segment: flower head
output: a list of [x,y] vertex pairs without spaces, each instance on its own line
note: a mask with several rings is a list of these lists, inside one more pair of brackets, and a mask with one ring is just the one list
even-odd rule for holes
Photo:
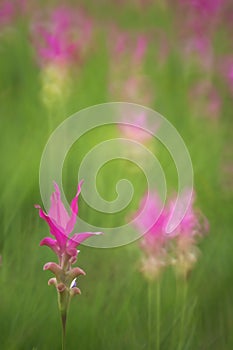
[[197,238],[200,237],[209,230],[209,224],[207,220],[201,212],[194,208],[195,197],[195,193],[190,189],[186,189],[181,195],[180,203],[177,209],[174,198],[171,199],[168,204],[169,218],[174,215],[180,216],[181,209],[183,213],[184,205],[189,202],[187,201],[188,197],[190,200],[185,213],[177,227],[173,231],[170,235],[171,235],[171,241],[173,241],[171,247],[171,263],[175,267],[177,272],[184,277],[187,277],[188,274],[197,260],[199,253],[196,243]]
[[[142,261],[142,271],[146,277],[152,279],[156,278],[164,267],[169,264],[174,265],[178,273],[186,277],[196,261],[199,252],[196,246],[196,239],[209,230],[209,225],[207,220],[198,210],[194,209],[195,194],[192,191],[192,189],[187,189],[182,193],[178,202],[172,197],[164,207],[158,195],[155,191],[144,196],[140,204],[138,212],[135,215],[135,224],[137,228],[143,235],[140,241],[140,246],[144,254]],[[166,230],[170,219],[175,216],[178,216],[180,222],[173,230],[169,235]]]
[[[44,265],[44,270],[50,270],[55,274],[56,278],[55,283],[51,283],[51,279],[48,284],[55,284],[59,291],[61,290],[61,284],[70,289],[72,280],[81,274],[85,274],[84,271],[78,268],[71,268],[71,265],[76,262],[78,252],[77,247],[85,240],[91,236],[99,234],[101,232],[94,232],[74,233],[71,237],[70,235],[74,228],[78,213],[78,199],[81,189],[82,181],[78,185],[77,191],[75,197],[71,200],[70,209],[71,213],[69,215],[62,202],[59,186],[54,182],[55,191],[52,193],[51,200],[51,205],[48,214],[42,210],[40,206],[36,205],[39,210],[39,214],[42,219],[46,221],[49,226],[51,235],[55,238],[45,237],[40,243],[41,246],[46,245],[54,251],[58,258],[58,264],[51,262]],[[74,291],[74,287],[72,285],[72,292]]]
[[15,9],[13,4],[9,1],[4,1],[0,6],[0,26],[4,26],[10,24],[8,23],[12,23],[11,22],[14,17],[15,13]]
[[33,28],[33,40],[37,49],[39,61],[42,65],[50,63],[57,64],[61,66],[68,65],[75,61],[80,61],[83,57],[85,51],[90,40],[92,31],[92,24],[89,18],[81,11],[63,6],[54,9],[50,14],[48,21],[35,21]]
[[64,206],[62,202],[61,197],[59,186],[55,183],[54,184],[55,190],[52,194],[51,199],[51,206],[47,215],[38,204],[36,206],[39,210],[39,214],[41,218],[45,220],[49,226],[51,235],[55,238],[46,237],[40,242],[40,246],[45,245],[51,248],[57,255],[60,263],[65,254],[74,260],[76,257],[78,252],[76,248],[86,239],[93,235],[99,234],[99,232],[95,233],[92,232],[76,233],[71,237],[70,236],[71,232],[73,231],[78,213],[78,197],[81,191],[82,181],[78,185],[77,191],[75,196],[72,200],[70,206],[71,214],[69,215]]
[[121,122],[118,126],[120,132],[121,132],[122,136],[139,142],[145,144],[154,137],[152,134],[146,131],[147,130],[151,130],[151,128],[154,133],[157,130],[158,126],[155,122],[152,128],[149,124],[149,119],[146,112],[137,113],[133,112],[132,114],[128,113],[126,118],[125,116],[122,124]]
[[143,33],[137,33],[136,35],[125,31],[121,31],[114,27],[110,33],[110,51],[111,59],[109,83],[109,94],[116,99],[131,102],[135,102],[146,105],[149,105],[153,99],[152,87],[148,78],[143,72],[143,68],[145,61],[148,48],[148,37]]
[[144,233],[144,234],[140,241],[140,246],[144,254],[141,263],[141,269],[144,274],[147,278],[154,278],[158,276],[162,268],[166,265],[167,255],[166,244],[167,238],[165,233],[165,229],[167,217],[166,208],[163,207],[161,200],[156,192],[151,193],[146,193],[142,199],[140,204],[139,209],[135,215],[135,225],[140,232]]
[[58,185],[54,183],[55,190],[52,194],[51,199],[51,205],[48,214],[42,210],[40,206],[36,205],[35,207],[39,209],[39,216],[46,221],[49,226],[51,235],[55,238],[45,237],[40,243],[40,245],[45,245],[51,248],[55,252],[58,257],[58,264],[54,262],[49,262],[44,265],[44,270],[49,270],[56,276],[48,280],[48,285],[53,285],[56,287],[58,296],[58,304],[61,316],[63,335],[62,348],[64,348],[67,314],[71,297],[81,293],[80,289],[77,287],[76,280],[78,276],[86,274],[80,267],[71,267],[76,261],[78,252],[76,248],[80,244],[86,239],[91,236],[100,233],[98,232],[92,232],[76,233],[71,236],[70,235],[74,228],[78,213],[78,197],[81,191],[82,182],[79,182],[75,197],[72,200],[70,206],[70,215],[67,211],[62,203],[60,190]]

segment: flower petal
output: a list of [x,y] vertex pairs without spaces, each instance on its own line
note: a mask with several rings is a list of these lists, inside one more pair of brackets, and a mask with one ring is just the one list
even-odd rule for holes
[[65,230],[68,222],[69,222],[70,218],[61,200],[61,196],[59,187],[57,183],[55,181],[54,184],[55,192],[52,193],[51,198],[51,206],[48,214],[50,218],[51,218],[60,226]]
[[59,247],[63,250],[66,244],[67,238],[67,237],[60,227],[57,227],[56,225],[50,217],[43,211],[39,205],[34,206],[39,209],[39,214],[41,218],[45,220],[48,224],[50,228],[50,232],[56,239]]
[[40,245],[41,246],[45,245],[46,246],[47,246],[52,249],[55,253],[56,254],[59,256],[60,250],[59,245],[58,247],[57,241],[49,237],[45,237],[45,238],[41,240]]
[[67,246],[68,249],[72,249],[75,248],[85,240],[90,237],[94,235],[98,235],[103,233],[101,232],[86,232],[82,233],[77,233],[72,236],[69,240]]
[[67,234],[71,233],[74,228],[75,225],[78,212],[78,197],[81,191],[81,187],[83,182],[83,180],[81,180],[78,185],[76,194],[74,198],[72,199],[70,207],[71,209],[71,216],[68,222],[67,223],[66,228],[66,232]]

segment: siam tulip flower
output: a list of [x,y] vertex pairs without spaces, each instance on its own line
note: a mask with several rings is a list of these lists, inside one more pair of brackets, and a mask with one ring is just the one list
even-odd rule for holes
[[[173,237],[174,244],[172,253],[174,254],[173,258],[170,260],[175,267],[177,272],[186,278],[188,274],[197,260],[198,255],[199,251],[196,246],[197,237],[198,239],[200,237],[209,230],[209,225],[207,220],[202,214],[202,213],[194,209],[195,194],[191,189],[187,189],[181,194],[181,198],[180,205],[176,210],[176,214],[180,215],[181,210],[183,213],[183,203],[187,203],[187,198],[191,199],[189,204],[187,208],[186,207],[186,212],[178,226],[175,228],[171,234],[171,238]],[[174,215],[175,205],[175,200],[172,198],[168,204],[169,218]]]
[[[145,144],[154,137],[153,136],[145,130],[142,129],[148,129],[150,130],[148,123],[146,112],[142,112],[142,113],[138,115],[138,114],[127,115],[127,118],[125,119],[125,123],[129,123],[130,125],[123,124],[119,124],[119,129],[123,137],[125,137],[139,142]],[[154,132],[157,130],[152,130]],[[157,129],[157,125],[156,128]]]
[[196,113],[198,116],[202,115],[208,118],[213,121],[214,121],[218,120],[221,114],[222,101],[220,96],[217,90],[211,83],[207,81],[202,80],[199,82],[191,88],[190,93],[190,103],[195,105],[194,106],[194,110],[196,106],[196,110],[197,109]]
[[39,63],[43,66],[51,63],[61,66],[68,66],[73,63],[82,60],[90,41],[92,33],[92,23],[80,9],[80,11],[67,7],[58,7],[52,11],[47,21],[36,21],[33,25],[33,41],[37,50]]
[[114,58],[120,61],[124,58],[130,59],[134,66],[139,66],[143,63],[148,45],[148,40],[146,36],[142,34],[138,34],[135,39],[130,33],[118,30],[119,29],[114,28],[112,32],[110,37],[111,41],[111,50]]
[[51,235],[55,238],[45,237],[40,243],[41,246],[48,246],[57,255],[58,263],[53,262],[49,262],[44,265],[44,270],[49,270],[56,276],[49,279],[48,284],[56,287],[58,294],[58,301],[61,314],[63,329],[63,337],[65,333],[66,317],[71,297],[76,294],[81,294],[80,290],[76,285],[76,278],[81,275],[85,275],[84,271],[78,267],[72,268],[72,265],[76,262],[78,253],[77,247],[85,240],[91,236],[100,234],[100,232],[94,232],[74,233],[71,237],[71,232],[73,231],[76,221],[78,213],[78,197],[81,191],[82,182],[78,183],[77,193],[71,202],[70,209],[71,213],[68,214],[61,200],[61,195],[58,185],[54,183],[55,190],[52,194],[51,199],[51,206],[48,213],[44,212],[40,206],[36,205],[35,207],[39,209],[39,214],[42,219],[46,221],[49,226]]
[[92,22],[83,11],[79,10],[78,11],[74,8],[64,6],[55,8],[51,13],[47,21],[38,19],[34,21],[32,29],[32,40],[36,49],[37,55],[37,60],[42,69],[42,96],[46,105],[56,102],[60,99],[64,100],[68,91],[70,74],[70,68],[79,67],[83,62],[89,49],[92,36]]
[[4,1],[0,6],[0,27],[3,26],[5,26],[11,23],[15,15],[15,10],[14,6],[11,1]]
[[220,60],[221,60],[219,64],[219,72],[221,76],[225,81],[227,86],[230,93],[233,94],[233,56],[231,55],[229,55],[225,57],[221,57]]
[[44,267],[45,270],[51,270],[56,276],[59,276],[58,281],[62,283],[60,274],[63,271],[72,276],[70,283],[75,276],[73,276],[74,272],[72,272],[71,265],[75,263],[77,259],[78,252],[76,248],[86,239],[93,235],[100,234],[99,232],[95,233],[90,232],[80,233],[76,233],[71,236],[70,235],[74,228],[78,212],[78,197],[81,191],[81,186],[82,182],[80,182],[77,189],[77,192],[70,205],[71,213],[69,216],[62,202],[59,188],[57,184],[54,184],[55,190],[51,197],[51,205],[48,215],[43,211],[39,205],[35,205],[39,210],[39,214],[42,219],[46,221],[49,226],[51,235],[55,238],[45,237],[40,243],[41,246],[46,245],[54,251],[58,258],[58,264],[52,263],[47,263]]
[[[183,0],[178,0],[177,19],[177,31],[179,38],[180,47],[179,49],[184,59],[184,63],[194,62],[200,67],[203,75],[203,71],[209,73],[213,71],[215,59],[213,49],[213,42],[215,33],[219,26],[219,22],[221,19],[221,15],[223,8],[224,0]],[[182,26],[180,26],[180,21],[182,21]]]
[[224,0],[180,0],[180,3],[188,7],[193,11],[196,11],[198,15],[209,16],[213,16],[218,14],[221,7],[224,2]]
[[[198,211],[193,208],[195,196],[190,188],[182,193],[179,201],[178,208],[176,208],[176,202],[173,198],[169,200],[167,205],[163,208],[160,198],[156,192],[146,194],[143,198],[140,204],[139,209],[134,216],[136,228],[143,234],[144,234],[140,241],[140,246],[144,254],[142,261],[142,271],[147,278],[152,280],[158,277],[164,267],[171,263],[176,269],[177,273],[186,278],[197,259],[199,251],[196,246],[197,239],[209,230],[209,225],[207,219]],[[185,213],[177,227],[172,232],[168,234],[166,230],[169,219],[175,215],[180,216],[184,211]],[[184,207],[185,203],[191,198],[191,200],[187,208]],[[146,213],[142,211],[145,206],[146,203]]]
[[0,2],[0,29],[7,28],[11,27],[9,28],[15,27],[15,24],[20,17],[23,17],[24,23],[27,19],[28,15],[30,16],[36,4],[33,1],[29,2],[26,0],[5,0],[1,1]]
[[[110,46],[110,52],[111,58],[109,91],[112,99],[136,103],[144,105],[151,105],[153,98],[152,88],[149,80],[143,73],[143,67],[148,46],[148,37],[140,33],[136,35],[136,36],[128,32],[124,32],[114,28],[111,33],[110,37],[111,41]],[[150,130],[145,112],[139,114],[130,112],[126,115],[122,114],[122,123],[117,125],[122,137],[125,137],[147,145],[153,138],[151,134],[143,130],[144,127]],[[131,158],[138,157],[142,158],[140,153],[137,148],[136,152],[132,149],[126,149],[127,156]],[[153,131],[158,126],[153,126]],[[132,125],[129,125],[122,124],[124,123],[128,123]],[[133,126],[136,124],[140,126]]]
[[[135,225],[138,230],[144,234],[140,241],[140,246],[144,254],[141,263],[141,270],[147,279],[152,280],[159,277],[160,273],[167,263],[167,237],[165,233],[165,228],[167,220],[167,216],[166,209],[162,207],[162,203],[157,193],[154,192],[145,194],[141,201],[138,211],[134,215],[135,221]],[[142,211],[146,203],[147,208],[146,213]]]
[[109,89],[110,95],[115,99],[138,103],[146,105],[150,105],[153,98],[153,96],[150,82],[143,72],[143,68],[148,46],[148,39],[146,35],[139,33],[134,35],[129,32],[124,32],[114,28],[110,33],[110,52],[111,60],[109,81],[110,79]]

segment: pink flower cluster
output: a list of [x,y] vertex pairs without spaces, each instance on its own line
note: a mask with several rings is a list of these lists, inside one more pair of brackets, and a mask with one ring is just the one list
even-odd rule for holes
[[49,270],[56,276],[48,281],[49,285],[54,284],[59,292],[69,292],[71,295],[74,294],[80,293],[80,291],[72,282],[77,276],[86,274],[83,270],[77,267],[73,268],[71,266],[76,262],[78,253],[77,247],[85,240],[91,236],[94,235],[100,234],[100,232],[92,232],[76,233],[71,236],[70,235],[74,228],[78,212],[78,197],[81,191],[81,183],[78,184],[77,192],[70,205],[71,213],[69,216],[62,202],[59,188],[57,184],[54,184],[55,190],[51,197],[51,205],[48,215],[43,211],[39,205],[35,205],[39,210],[39,214],[42,219],[46,221],[49,226],[51,235],[55,238],[45,237],[40,243],[41,246],[46,245],[54,251],[58,258],[58,264],[53,262],[49,262],[44,265],[44,270]]
[[14,6],[11,1],[4,1],[0,6],[0,26],[4,26],[7,25],[12,22],[13,19],[15,14],[15,10]]
[[[109,79],[109,92],[111,97],[115,100],[142,104],[147,106],[152,104],[152,90],[149,81],[143,72],[143,68],[148,47],[148,38],[145,34],[139,33],[135,35],[129,32],[121,31],[114,27],[110,33],[110,53],[111,61]],[[146,143],[153,137],[150,134],[143,130],[143,128],[151,129],[149,128],[147,117],[145,113],[132,113],[132,109],[127,115],[122,115],[122,122],[124,123],[118,125],[121,136],[132,139],[139,142]],[[129,125],[123,124],[128,123]]]
[[109,35],[110,43],[110,63],[111,61],[109,80],[109,91],[111,97],[117,100],[122,100],[129,102],[139,103],[145,105],[150,105],[152,100],[152,93],[149,81],[143,73],[143,67],[145,60],[148,47],[148,39],[146,35],[139,33],[135,35],[129,32],[121,31],[117,28],[113,28]]
[[92,22],[83,11],[64,6],[56,8],[51,12],[47,20],[42,20],[38,19],[34,21],[32,33],[33,33],[33,41],[37,51],[39,64],[43,64],[53,63],[61,65],[68,65],[74,62],[82,62],[86,52],[92,36]]
[[[157,278],[164,267],[168,265],[174,265],[179,273],[186,277],[188,273],[192,268],[197,259],[197,255],[198,251],[196,247],[196,242],[197,238],[203,235],[209,228],[208,221],[198,210],[194,209],[194,201],[195,197],[191,189],[182,193],[178,208],[176,206],[176,200],[172,197],[164,207],[159,196],[156,192],[146,194],[141,201],[138,212],[134,215],[135,221],[135,225],[140,232],[144,234],[140,241],[140,246],[144,254],[142,261],[142,271],[148,279],[152,279]],[[167,234],[167,226],[169,221],[173,215],[181,215],[184,203],[189,202],[185,214],[176,228]],[[146,203],[146,211],[144,209]]]

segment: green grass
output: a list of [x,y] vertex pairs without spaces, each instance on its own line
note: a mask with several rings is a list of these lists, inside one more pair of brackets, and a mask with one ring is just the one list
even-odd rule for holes
[[[1,219],[0,254],[2,258],[0,269],[0,342],[2,350],[60,349],[61,332],[55,288],[46,286],[51,274],[42,270],[43,264],[56,258],[48,248],[38,246],[40,241],[49,232],[33,207],[34,203],[41,203],[39,188],[39,167],[41,155],[50,132],[71,114],[87,106],[110,101],[108,93],[108,58],[105,42],[106,31],[98,33],[98,43],[85,63],[73,76],[71,94],[63,107],[56,105],[49,113],[41,101],[41,88],[40,71],[35,62],[28,32],[28,26],[18,23],[14,30],[2,34],[0,41],[1,62],[0,67],[1,168],[0,177],[1,191],[0,195]],[[232,332],[233,294],[232,269],[233,265],[232,244],[232,188],[225,188],[222,167],[226,148],[230,153],[231,102],[226,92],[222,90],[223,112],[219,121],[214,123],[203,116],[197,117],[187,99],[187,90],[196,77],[184,71],[183,64],[178,52],[174,51],[162,68],[154,65],[156,46],[150,47],[145,70],[148,74],[155,92],[153,107],[171,121],[183,138],[190,152],[193,164],[198,205],[210,222],[210,232],[199,244],[201,252],[199,259],[189,278],[185,303],[182,298],[183,284],[175,279],[173,271],[169,268],[161,277],[160,329],[160,350],[230,350],[233,346]],[[157,291],[156,281],[151,287],[151,315],[148,314],[148,284],[139,271],[140,250],[137,241],[126,246],[109,249],[99,249],[82,246],[77,264],[87,272],[87,277],[80,277],[79,284],[83,294],[72,300],[68,318],[67,339],[67,349],[104,350],[148,350],[148,317],[151,317],[151,349],[156,349],[157,309],[156,299]],[[135,195],[129,207],[117,215],[100,214],[90,208],[81,200],[80,216],[98,225],[110,227],[123,222],[125,217],[135,209],[146,185],[144,176],[136,167],[132,172],[132,166],[121,160],[111,162],[102,169],[97,178],[97,185],[103,198],[110,200],[116,197],[115,184],[123,176],[132,181],[135,188]],[[151,29],[154,21],[171,35],[171,12],[153,7],[153,11],[145,10],[145,16],[130,6],[124,11],[110,8],[90,10],[94,17],[109,20],[108,15],[115,15],[119,25],[129,28]],[[77,180],[77,170],[84,154],[98,142],[119,135],[114,126],[90,132],[72,146],[65,163],[63,184],[69,200],[73,195]],[[154,148],[159,160],[166,170],[169,191],[178,185],[174,165],[164,148],[155,143]],[[179,348],[181,328],[182,310],[184,308],[184,323],[182,331],[183,345]]]

